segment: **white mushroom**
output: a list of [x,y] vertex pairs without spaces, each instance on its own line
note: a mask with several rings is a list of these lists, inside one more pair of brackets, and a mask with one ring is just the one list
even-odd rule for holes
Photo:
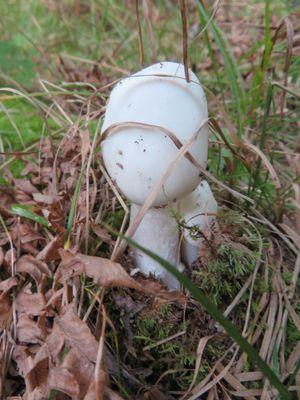
[[215,199],[209,185],[206,181],[202,181],[192,193],[181,199],[178,203],[178,208],[179,212],[183,218],[187,227],[183,233],[183,238],[181,246],[181,253],[183,261],[187,264],[190,265],[197,259],[204,237],[193,237],[193,232],[190,228],[196,228],[198,233],[205,234],[210,227],[217,211],[218,207]]
[[[189,72],[190,80],[189,84],[185,79],[184,66],[174,62],[163,62],[151,66],[119,82],[112,91],[107,106],[102,132],[106,132],[103,144],[103,159],[108,172],[121,191],[132,203],[131,220],[175,158],[179,150],[170,137],[169,132],[177,137],[184,145],[208,117],[206,97],[198,79],[192,71]],[[200,182],[199,171],[187,158],[183,157],[176,166],[155,198],[152,207],[160,207],[149,210],[132,238],[172,263],[177,260],[178,236],[174,220],[170,215],[166,205],[186,195],[195,189]],[[137,265],[147,276],[150,272],[165,281],[169,288],[178,287],[177,283],[154,261],[139,251],[135,251]],[[207,160],[208,138],[208,127],[204,126],[196,139],[188,150],[204,168]]]

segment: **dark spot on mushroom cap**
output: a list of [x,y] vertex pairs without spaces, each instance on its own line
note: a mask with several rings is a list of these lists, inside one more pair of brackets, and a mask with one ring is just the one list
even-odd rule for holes
[[122,150],[118,150],[118,154],[123,155],[123,154]]
[[146,149],[143,149],[143,152],[146,152]]
[[120,163],[116,163],[116,164],[119,168],[123,170],[124,168],[122,164]]

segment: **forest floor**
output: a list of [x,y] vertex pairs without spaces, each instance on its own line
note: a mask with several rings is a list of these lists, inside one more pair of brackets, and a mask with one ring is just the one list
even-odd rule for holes
[[[130,249],[115,255],[122,242],[110,230],[125,233],[128,226],[128,204],[108,177],[102,163],[99,136],[107,99],[114,84],[121,78],[140,69],[142,57],[144,65],[163,60],[183,61],[182,20],[177,0],[140,1],[138,19],[135,1],[91,0],[12,1],[0,4],[0,362],[0,398],[32,400],[45,399],[148,399],[277,399],[278,392],[232,338],[187,291],[168,292],[161,282],[141,275],[129,276],[134,267]],[[299,102],[300,34],[298,1],[205,1],[186,1],[188,27],[188,63],[201,81],[207,96],[210,116],[218,122],[211,128],[208,170],[216,178],[210,184],[219,205],[216,228],[209,236],[197,262],[185,273],[238,329],[289,391],[292,399],[300,395],[300,323],[299,282],[300,260],[300,171]],[[139,35],[137,20],[142,28]]]

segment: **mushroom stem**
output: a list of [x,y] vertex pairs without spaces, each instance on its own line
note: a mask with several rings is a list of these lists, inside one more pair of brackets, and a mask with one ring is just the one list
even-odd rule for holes
[[[183,270],[183,266],[178,259],[179,251],[179,235],[177,227],[177,224],[168,207],[153,208],[147,211],[133,236],[133,240],[142,246],[152,251],[172,264],[177,266],[178,270]],[[163,281],[169,289],[179,289],[180,285],[177,279],[167,271],[158,263],[138,249],[136,248],[132,248],[137,266],[145,276],[152,274]],[[132,222],[139,210],[140,206],[133,203],[131,205],[130,221]]]
[[[181,252],[182,260],[189,266],[195,261],[196,261],[200,253],[204,238],[198,236],[207,234],[209,230],[217,212],[218,206],[209,185],[206,181],[202,181],[194,191],[180,200],[178,203],[178,209],[184,220],[187,228],[184,229],[183,234],[183,238],[181,246]],[[193,235],[191,230],[198,231],[198,235]]]

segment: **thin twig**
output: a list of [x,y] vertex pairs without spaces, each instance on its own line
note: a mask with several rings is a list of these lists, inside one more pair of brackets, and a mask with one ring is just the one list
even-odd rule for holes
[[140,63],[143,67],[144,63],[144,50],[143,45],[142,32],[140,20],[139,7],[139,0],[136,0],[135,3],[136,19],[137,25],[138,39],[138,43],[140,59]]
[[185,0],[179,0],[180,12],[181,13],[182,25],[183,46],[183,61],[185,73],[185,77],[187,82],[190,82],[189,75],[188,54],[188,41],[187,22],[186,7]]

